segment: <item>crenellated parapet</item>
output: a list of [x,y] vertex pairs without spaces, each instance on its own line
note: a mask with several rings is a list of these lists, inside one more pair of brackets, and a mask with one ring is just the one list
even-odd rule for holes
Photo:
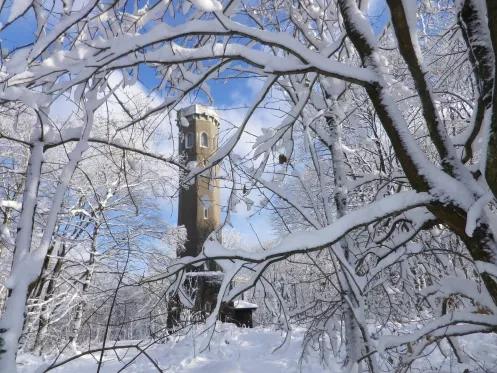
[[179,118],[184,117],[189,120],[191,119],[196,120],[204,120],[209,121],[216,125],[218,128],[220,124],[220,117],[218,113],[211,107],[199,104],[195,104],[184,108],[180,109],[177,114],[178,118],[178,126],[179,124]]

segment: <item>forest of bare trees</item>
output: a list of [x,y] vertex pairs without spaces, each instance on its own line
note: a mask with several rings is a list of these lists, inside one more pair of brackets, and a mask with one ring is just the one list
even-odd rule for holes
[[[224,303],[240,297],[260,305],[254,317],[258,325],[282,330],[282,345],[288,344],[295,329],[303,327],[302,358],[317,352],[321,361],[338,360],[344,372],[410,371],[417,360],[438,349],[463,364],[468,360],[459,340],[479,333],[494,334],[497,327],[497,51],[497,2],[492,0],[280,0],[258,1],[234,0],[108,0],[13,0],[1,2],[1,34],[26,33],[15,42],[2,41],[0,97],[0,373],[16,373],[16,355],[27,353],[46,358],[45,373],[83,356],[93,355],[99,373],[107,351],[130,348],[146,359],[157,372],[166,371],[146,352],[149,346],[169,341],[175,335],[203,337],[197,351],[206,351],[219,325],[216,321]],[[222,187],[223,242],[211,233],[198,257],[177,258],[187,234],[166,211],[174,211],[179,189],[188,187],[192,179],[216,166]],[[237,111],[239,120],[222,122],[218,152],[203,166],[187,164],[179,149],[176,111],[192,102],[210,105],[222,114]],[[206,261],[214,261],[225,272],[214,310],[205,320],[196,319],[184,287],[186,272]],[[236,233],[235,215],[246,207],[251,215],[265,217],[272,240]],[[184,323],[174,330],[166,327],[172,298],[182,301]],[[223,84],[245,97],[241,107],[227,100]],[[261,111],[272,120],[254,124]]]

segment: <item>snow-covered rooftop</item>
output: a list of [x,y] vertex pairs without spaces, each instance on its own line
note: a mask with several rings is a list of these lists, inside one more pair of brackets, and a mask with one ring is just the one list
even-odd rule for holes
[[248,302],[243,300],[238,300],[234,301],[234,308],[237,309],[254,309],[258,308],[258,305],[253,303]]
[[188,272],[187,271],[186,276],[195,277],[199,276],[202,277],[213,277],[224,276],[224,273],[220,271],[197,271],[195,272]]
[[204,114],[208,116],[211,116],[219,120],[220,117],[218,113],[211,107],[200,104],[195,104],[190,106],[183,108],[178,111],[178,118],[182,117],[186,117],[195,114]]

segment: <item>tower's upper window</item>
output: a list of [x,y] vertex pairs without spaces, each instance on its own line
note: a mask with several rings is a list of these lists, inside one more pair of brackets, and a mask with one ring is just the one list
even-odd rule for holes
[[208,148],[209,146],[208,142],[208,137],[207,133],[203,132],[201,135],[201,140],[200,138],[201,142],[200,140],[201,144],[201,148],[202,147]]
[[203,207],[203,211],[204,219],[208,219],[208,209],[207,207]]
[[192,148],[194,145],[194,140],[193,133],[187,133],[185,142],[186,144],[186,148]]

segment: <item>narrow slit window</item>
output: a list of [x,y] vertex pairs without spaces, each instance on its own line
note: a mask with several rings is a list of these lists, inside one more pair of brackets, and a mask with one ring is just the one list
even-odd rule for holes
[[192,148],[193,146],[194,139],[193,138],[193,133],[187,133],[186,138],[186,148]]
[[208,209],[207,207],[203,207],[203,211],[204,219],[208,219]]
[[208,148],[209,146],[208,142],[208,137],[207,133],[203,132],[201,135],[201,147],[203,147]]

